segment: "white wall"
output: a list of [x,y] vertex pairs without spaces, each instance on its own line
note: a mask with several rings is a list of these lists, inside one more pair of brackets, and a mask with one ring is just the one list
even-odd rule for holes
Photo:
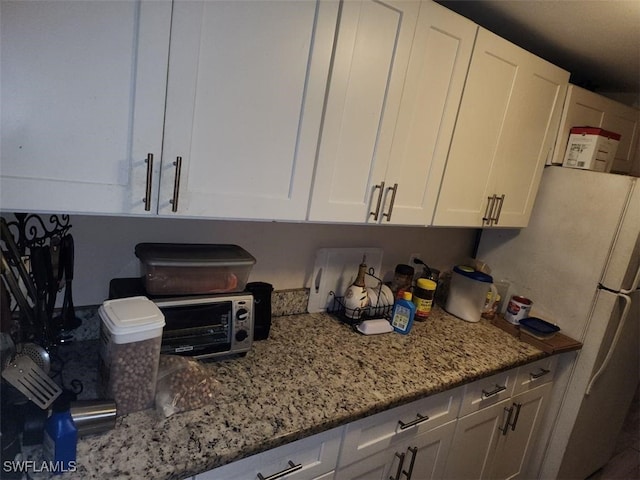
[[442,270],[469,257],[473,250],[475,230],[404,227],[306,224],[147,218],[71,216],[71,232],[75,240],[76,262],[73,290],[74,305],[98,305],[108,296],[108,286],[111,278],[136,276],[140,274],[139,262],[134,253],[134,246],[140,242],[227,243],[240,245],[257,259],[249,280],[270,282],[278,289],[309,287],[316,250],[322,247],[379,247],[384,249],[383,271],[388,275],[398,263],[407,263],[411,253],[421,253],[425,262]]

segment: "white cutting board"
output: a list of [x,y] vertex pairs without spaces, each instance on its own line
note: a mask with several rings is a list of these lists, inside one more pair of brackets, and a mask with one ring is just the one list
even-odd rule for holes
[[[333,296],[329,294],[333,291],[336,296],[343,296],[345,290],[355,281],[360,263],[366,254],[367,272],[373,266],[376,277],[382,278],[381,268],[382,264],[383,252],[382,248],[366,247],[361,248],[322,248],[317,251],[311,281],[308,308],[308,313],[323,312],[333,303]],[[365,279],[366,285],[372,287],[377,286],[377,279],[366,274]]]

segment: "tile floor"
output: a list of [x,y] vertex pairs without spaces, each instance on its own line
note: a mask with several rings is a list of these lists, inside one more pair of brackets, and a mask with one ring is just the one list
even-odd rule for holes
[[640,480],[640,387],[636,393],[622,431],[620,435],[611,461],[600,470],[589,477],[588,480]]

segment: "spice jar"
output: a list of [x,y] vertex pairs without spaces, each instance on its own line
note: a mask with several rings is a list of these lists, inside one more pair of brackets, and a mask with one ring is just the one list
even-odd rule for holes
[[394,298],[402,298],[402,293],[406,291],[410,291],[413,280],[414,273],[414,269],[412,266],[404,264],[399,264],[395,266],[394,276],[391,285],[391,289],[394,295]]

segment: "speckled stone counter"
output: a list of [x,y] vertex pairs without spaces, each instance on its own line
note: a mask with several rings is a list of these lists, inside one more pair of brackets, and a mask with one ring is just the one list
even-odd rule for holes
[[[426,323],[415,323],[410,335],[388,334],[365,337],[326,314],[302,314],[274,318],[269,340],[257,342],[246,357],[208,363],[207,367],[219,382],[219,390],[211,405],[164,419],[152,409],[119,418],[113,431],[80,439],[77,451],[78,471],[66,473],[59,478],[98,479],[178,479],[202,472],[242,458],[364,417],[543,357],[544,353],[496,328],[484,320],[475,324],[464,322],[436,309]],[[93,360],[87,358],[85,364],[91,370]]]

